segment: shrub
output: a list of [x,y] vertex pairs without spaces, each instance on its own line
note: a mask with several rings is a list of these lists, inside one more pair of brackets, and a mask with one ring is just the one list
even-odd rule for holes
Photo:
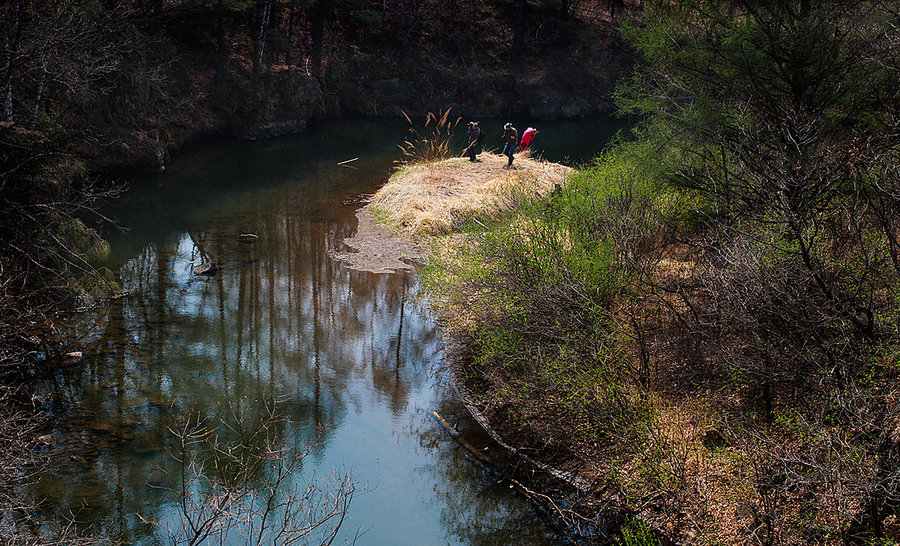
[[464,241],[444,242],[427,269],[424,281],[457,333],[471,339],[474,355],[469,370],[485,382],[490,401],[535,431],[552,429],[548,424],[569,419],[572,425],[560,427],[587,438],[631,436],[632,425],[643,421],[649,411],[638,384],[629,344],[622,342],[621,296],[633,289],[665,238],[666,211],[672,197],[661,193],[657,173],[632,161],[646,150],[622,142],[589,169],[574,175],[547,198],[520,199],[514,215],[495,225],[473,224]]

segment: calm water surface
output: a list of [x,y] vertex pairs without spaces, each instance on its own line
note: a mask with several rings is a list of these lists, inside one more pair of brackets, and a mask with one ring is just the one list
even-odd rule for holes
[[[277,439],[291,446],[311,447],[292,485],[330,476],[334,467],[349,472],[359,487],[337,543],[359,536],[356,544],[553,544],[554,539],[526,502],[498,483],[496,475],[468,459],[466,453],[430,416],[436,409],[480,447],[489,445],[456,402],[443,369],[443,344],[434,318],[416,301],[416,280],[407,274],[373,274],[349,270],[329,257],[355,229],[353,198],[376,190],[388,177],[406,129],[394,121],[333,122],[298,136],[261,142],[218,142],[195,147],[172,160],[164,174],[129,178],[130,192],[103,211],[128,231],[109,230],[112,255],[106,264],[129,295],[92,312],[82,314],[65,327],[69,350],[83,350],[84,360],[63,367],[46,389],[45,397],[59,408],[60,420],[47,450],[54,461],[35,487],[50,517],[73,512],[96,532],[133,544],[167,543],[165,534],[145,519],[171,525],[177,515],[176,497],[170,490],[179,466],[170,453],[176,445],[168,427],[184,415],[220,416],[228,406],[260,411],[263,400],[274,398],[289,421],[276,430]],[[542,123],[536,145],[548,159],[582,163],[599,151],[616,127],[601,120]],[[220,273],[208,279],[190,275],[193,266],[209,259],[221,265]],[[481,121],[490,146],[494,128],[498,147],[503,120]],[[349,168],[336,163],[358,157]]]

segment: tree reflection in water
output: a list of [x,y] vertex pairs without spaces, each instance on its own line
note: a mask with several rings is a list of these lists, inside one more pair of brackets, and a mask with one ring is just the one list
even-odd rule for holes
[[[165,179],[134,190],[118,211],[119,221],[136,229],[114,241],[122,287],[130,295],[72,320],[63,337],[85,355],[83,361],[60,369],[49,386],[59,407],[60,423],[47,450],[53,461],[32,493],[43,498],[48,517],[73,512],[99,532],[127,543],[153,543],[153,529],[137,516],[163,520],[173,517],[170,475],[175,474],[175,461],[166,454],[175,441],[167,429],[176,414],[221,415],[226,401],[257,407],[265,397],[275,397],[288,422],[272,432],[291,446],[312,446],[298,481],[344,466],[370,491],[353,499],[347,533],[366,532],[359,543],[542,543],[547,535],[526,504],[493,484],[491,476],[470,462],[429,416],[433,409],[454,404],[436,384],[444,349],[435,321],[415,303],[416,281],[405,274],[374,274],[347,270],[330,257],[354,229],[353,210],[343,200],[373,190],[391,165],[392,146],[359,151],[358,171],[333,167],[335,155],[311,136],[279,145],[243,146],[171,162]],[[208,259],[220,265],[219,274],[209,278],[190,275],[192,267]],[[233,167],[241,153],[268,167],[257,172]],[[195,207],[185,207],[184,199],[194,199]],[[323,155],[311,160],[311,148]],[[239,183],[227,177],[248,176]]]

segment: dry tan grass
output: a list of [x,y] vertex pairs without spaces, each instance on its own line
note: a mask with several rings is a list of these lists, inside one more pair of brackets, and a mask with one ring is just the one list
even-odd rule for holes
[[471,162],[466,158],[455,158],[406,166],[398,171],[373,197],[371,205],[384,220],[402,231],[417,235],[436,235],[450,233],[457,222],[466,218],[493,218],[511,209],[522,195],[548,194],[556,184],[561,184],[572,169],[562,165],[537,160],[524,153],[517,154],[513,169],[505,170],[507,160],[505,156],[485,152],[479,155],[480,162]]

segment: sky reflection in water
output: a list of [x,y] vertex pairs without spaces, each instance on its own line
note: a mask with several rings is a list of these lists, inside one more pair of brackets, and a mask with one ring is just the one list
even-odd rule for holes
[[[528,505],[498,485],[489,473],[471,461],[430,416],[434,409],[465,425],[465,412],[455,402],[442,370],[443,346],[435,320],[417,302],[416,280],[405,274],[380,275],[348,270],[329,256],[355,228],[354,207],[344,201],[375,190],[388,176],[406,128],[396,122],[337,122],[300,136],[259,143],[227,142],[206,144],[175,158],[164,175],[131,178],[129,194],[104,211],[130,230],[107,233],[114,252],[106,266],[115,271],[129,296],[74,319],[65,332],[73,350],[84,350],[84,361],[65,367],[46,387],[63,419],[52,436],[53,465],[42,476],[35,493],[47,499],[47,514],[75,512],[98,532],[132,543],[156,543],[158,535],[136,515],[165,521],[174,515],[171,476],[176,469],[169,427],[174,417],[191,412],[214,416],[230,403],[246,402],[256,408],[264,397],[275,397],[291,422],[278,431],[290,445],[313,446],[302,467],[301,479],[330,475],[333,467],[345,467],[366,492],[353,499],[342,537],[363,533],[358,544],[540,544],[553,542]],[[208,259],[220,264],[220,273],[210,278],[192,276],[191,267]],[[609,128],[596,136],[595,151],[608,136]],[[553,149],[546,125],[540,137]],[[336,163],[357,156],[350,169]],[[560,125],[559,133],[572,134],[573,128]]]

